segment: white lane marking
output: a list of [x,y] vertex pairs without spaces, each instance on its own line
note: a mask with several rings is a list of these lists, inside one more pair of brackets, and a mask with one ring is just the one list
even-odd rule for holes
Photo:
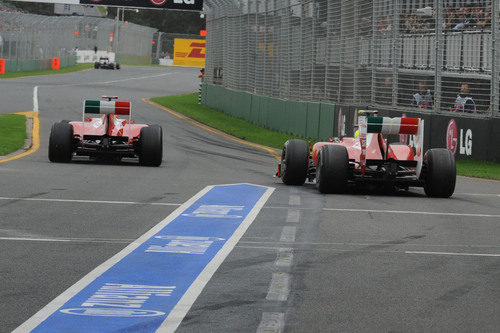
[[262,208],[276,188],[268,188],[244,220],[236,230],[228,241],[226,242],[218,253],[199,275],[182,297],[159,328],[158,328],[157,332],[174,332],[180,324],[195,301],[210,279],[225,259],[236,245],[257,216]]
[[297,228],[294,226],[285,226],[282,231],[280,238],[280,242],[293,242],[295,241]]
[[139,238],[134,242],[130,244],[121,251],[96,268],[66,290],[15,330],[13,332],[21,333],[31,331],[48,318],[53,313],[97,278],[133,251],[160,231],[175,219],[185,210],[195,203],[200,198],[213,188],[209,186],[201,191],[178,208],[166,218]]
[[280,267],[291,267],[293,262],[293,250],[290,248],[282,248],[278,250],[278,252],[277,257],[275,261],[275,266]]
[[[409,254],[425,254],[444,255],[467,256],[475,256],[496,257],[500,257],[500,254],[478,254],[458,253],[436,252],[414,251],[404,251],[406,252],[395,250],[374,250],[366,253],[375,254],[392,254],[396,255]],[[308,252],[328,252],[349,253],[351,252],[360,253],[360,249],[349,249],[329,248],[325,248],[303,249],[297,248],[293,250]],[[263,246],[241,245],[237,245],[238,248],[246,249],[263,250],[270,250],[274,251],[282,249],[282,247],[276,246]]]
[[39,198],[27,198],[5,197],[0,197],[0,200],[23,201],[37,201],[50,202],[73,203],[81,203],[104,204],[111,204],[134,205],[148,205],[171,206],[179,206],[182,204],[172,203],[165,203],[157,202],[151,203],[141,202],[119,201],[110,201],[88,200],[66,199]]
[[270,312],[264,312],[262,315],[262,319],[257,329],[256,333],[279,333],[283,332],[284,328],[284,322],[285,324],[284,317],[285,317],[284,313]]
[[440,252],[435,252],[415,251],[405,251],[406,254],[415,254],[434,255],[441,255],[460,256],[472,256],[491,257],[500,257],[500,254],[490,254],[470,253],[460,253]]
[[500,194],[489,194],[473,193],[455,193],[455,195],[459,195],[476,196],[480,196],[495,197],[499,197],[500,199]]
[[298,195],[290,195],[289,201],[289,205],[293,206],[297,206],[301,204],[301,197]]
[[[312,242],[295,242],[294,245],[319,245],[352,246],[374,246],[387,245],[383,243],[391,242],[395,240],[384,240],[382,239],[377,242]],[[408,243],[401,244],[393,244],[398,246],[413,247],[417,246],[422,247],[439,247],[462,248],[500,248],[500,245],[481,245],[447,244],[430,244]],[[257,241],[243,240],[239,243],[265,245],[271,244],[276,244],[276,242]]]
[[39,112],[38,95],[38,86],[35,86],[33,90],[33,111],[38,112]]
[[395,214],[404,214],[427,215],[450,216],[476,217],[489,217],[496,218],[500,217],[500,215],[484,214],[470,214],[462,213],[440,212],[436,212],[414,211],[406,211],[386,210],[382,210],[360,209],[353,209],[331,208],[323,208],[324,211],[352,212],[363,212],[372,213]]
[[[122,82],[127,81],[135,80],[148,79],[158,77],[166,76],[176,74],[171,72],[171,73],[160,74],[156,75],[151,75],[147,76],[130,78],[124,79],[116,80],[101,82],[97,82],[93,83],[93,85],[98,84],[105,84]],[[82,85],[80,84],[79,84],[77,85]]]
[[290,290],[290,275],[286,273],[280,272],[282,273],[273,273],[271,283],[269,287],[268,293],[265,300],[274,301],[287,301]]
[[287,223],[298,223],[300,220],[300,211],[296,209],[289,209],[288,212],[286,220]]
[[125,243],[129,244],[134,240],[128,239],[115,239],[81,238],[44,238],[36,237],[38,238],[32,237],[0,237],[0,240],[13,241],[17,241],[40,242],[56,242],[79,243]]

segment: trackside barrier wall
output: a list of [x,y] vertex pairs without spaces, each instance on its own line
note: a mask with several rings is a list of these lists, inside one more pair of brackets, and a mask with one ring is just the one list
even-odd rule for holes
[[[358,121],[358,110],[367,108],[322,103],[306,102],[299,102],[255,95],[247,92],[237,91],[218,85],[204,83],[202,90],[202,103],[210,107],[235,117],[241,118],[260,126],[281,132],[317,140],[327,140],[332,136],[353,136],[355,125]],[[409,112],[403,113],[399,111],[379,109],[379,116],[421,118],[425,120],[424,145],[425,151],[431,148],[448,148],[454,153],[457,160],[467,159],[500,162],[500,150],[497,143],[500,142],[500,118],[485,119],[472,116],[468,117],[454,113],[444,114],[437,114],[417,112]],[[414,143],[413,136],[394,136],[389,137],[390,142],[398,142],[410,144]]]
[[[500,162],[500,149],[496,143],[500,141],[500,131],[498,131],[500,124],[500,119],[496,118],[484,119],[485,118],[459,116],[455,113],[443,114],[435,114],[416,112],[407,112],[403,115],[410,118],[421,118],[425,121],[424,144],[424,151],[433,148],[447,148],[454,152],[456,160],[465,160],[463,159]],[[335,113],[338,125],[335,131],[335,136],[342,136],[342,129],[346,136],[352,136],[354,132],[354,126],[357,122],[357,111],[365,108],[359,108],[351,106],[338,106]],[[398,142],[410,144],[414,144],[413,136],[392,136],[388,139],[392,142]],[[388,110],[379,110],[379,115],[389,117],[402,117],[401,111]]]
[[225,113],[231,116],[243,119],[255,124],[269,129],[302,137],[306,137],[315,140],[326,140],[333,135],[335,126],[335,105],[331,104],[306,102],[300,102],[256,95],[246,92],[229,89],[219,85],[208,84],[204,83],[202,89],[202,103],[212,108]]
[[[11,72],[32,71],[41,70],[52,69],[52,58],[50,59],[25,60],[15,59],[5,59],[5,73]],[[76,65],[76,56],[69,56],[67,57],[61,57],[59,62],[60,68],[62,68]]]

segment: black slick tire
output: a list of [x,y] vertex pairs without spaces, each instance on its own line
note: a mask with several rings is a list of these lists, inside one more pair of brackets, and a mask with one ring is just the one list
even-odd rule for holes
[[447,149],[443,148],[435,148],[427,151],[424,157],[423,166],[424,186],[424,190],[427,196],[432,197],[447,198],[453,195],[456,183],[456,162],[453,153]]
[[152,125],[147,127],[143,127],[140,132],[140,146],[139,161],[141,165],[146,166],[152,166],[156,167],[160,166],[162,162],[163,144],[163,139],[162,128],[158,125]]
[[320,193],[344,193],[347,189],[349,174],[349,163],[347,150],[344,146],[338,145],[326,145],[321,147],[318,158],[316,170],[316,186]]
[[68,123],[64,122],[61,122],[53,124],[50,134],[49,140],[49,144],[48,157],[51,162],[67,163],[71,161],[73,152],[72,144],[73,136],[73,127]]
[[282,151],[281,172],[281,178],[283,182],[288,185],[303,185],[306,179],[309,165],[309,144],[303,140],[293,139],[286,142]]
[[120,65],[118,62],[116,65],[116,69],[119,70],[121,69]]

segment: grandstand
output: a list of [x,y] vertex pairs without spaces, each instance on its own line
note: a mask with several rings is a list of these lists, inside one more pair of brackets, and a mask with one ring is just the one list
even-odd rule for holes
[[427,0],[413,1],[378,0],[374,1],[358,0],[352,1],[328,0],[246,0],[242,1],[222,0],[206,0],[207,29],[212,32],[208,38],[206,79],[210,82],[234,89],[260,95],[292,100],[340,103],[344,104],[413,111],[420,106],[412,106],[413,98],[423,84],[433,97],[432,105],[419,109],[423,112],[443,113],[454,109],[463,83],[469,86],[468,96],[476,103],[474,117],[498,116],[498,66],[495,62],[498,44],[493,37],[498,34],[498,14],[492,19],[492,1]]

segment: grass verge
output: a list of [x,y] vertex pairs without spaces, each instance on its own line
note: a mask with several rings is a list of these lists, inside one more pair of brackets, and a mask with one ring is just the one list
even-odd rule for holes
[[484,178],[491,179],[500,180],[500,165],[499,163],[479,161],[466,160],[457,161],[457,174],[459,175],[480,178]]
[[50,69],[44,70],[31,71],[21,72],[7,72],[3,74],[0,74],[0,79],[6,79],[23,77],[30,76],[51,75],[58,74],[62,74],[80,71],[83,70],[93,68],[93,63],[84,63],[82,64],[78,64],[74,66],[66,67],[62,68],[59,70],[48,70]]
[[9,154],[19,149],[24,145],[24,141],[26,138],[26,118],[24,115],[4,114],[0,114],[0,156]]
[[160,97],[152,98],[151,100],[166,107],[170,108],[178,112],[199,122],[207,125],[244,140],[274,148],[281,149],[285,141],[292,138],[298,138],[290,135],[277,132],[252,124],[244,120],[238,118],[232,117],[203,105],[198,105],[198,93],[184,95]]
[[[241,119],[232,117],[203,105],[198,105],[198,93],[193,94],[152,98],[151,100],[157,103],[174,110],[199,122],[245,140],[274,148],[281,149],[286,140],[297,137],[269,130],[259,126],[250,123]],[[457,162],[457,175],[500,180],[500,163],[463,160]]]

